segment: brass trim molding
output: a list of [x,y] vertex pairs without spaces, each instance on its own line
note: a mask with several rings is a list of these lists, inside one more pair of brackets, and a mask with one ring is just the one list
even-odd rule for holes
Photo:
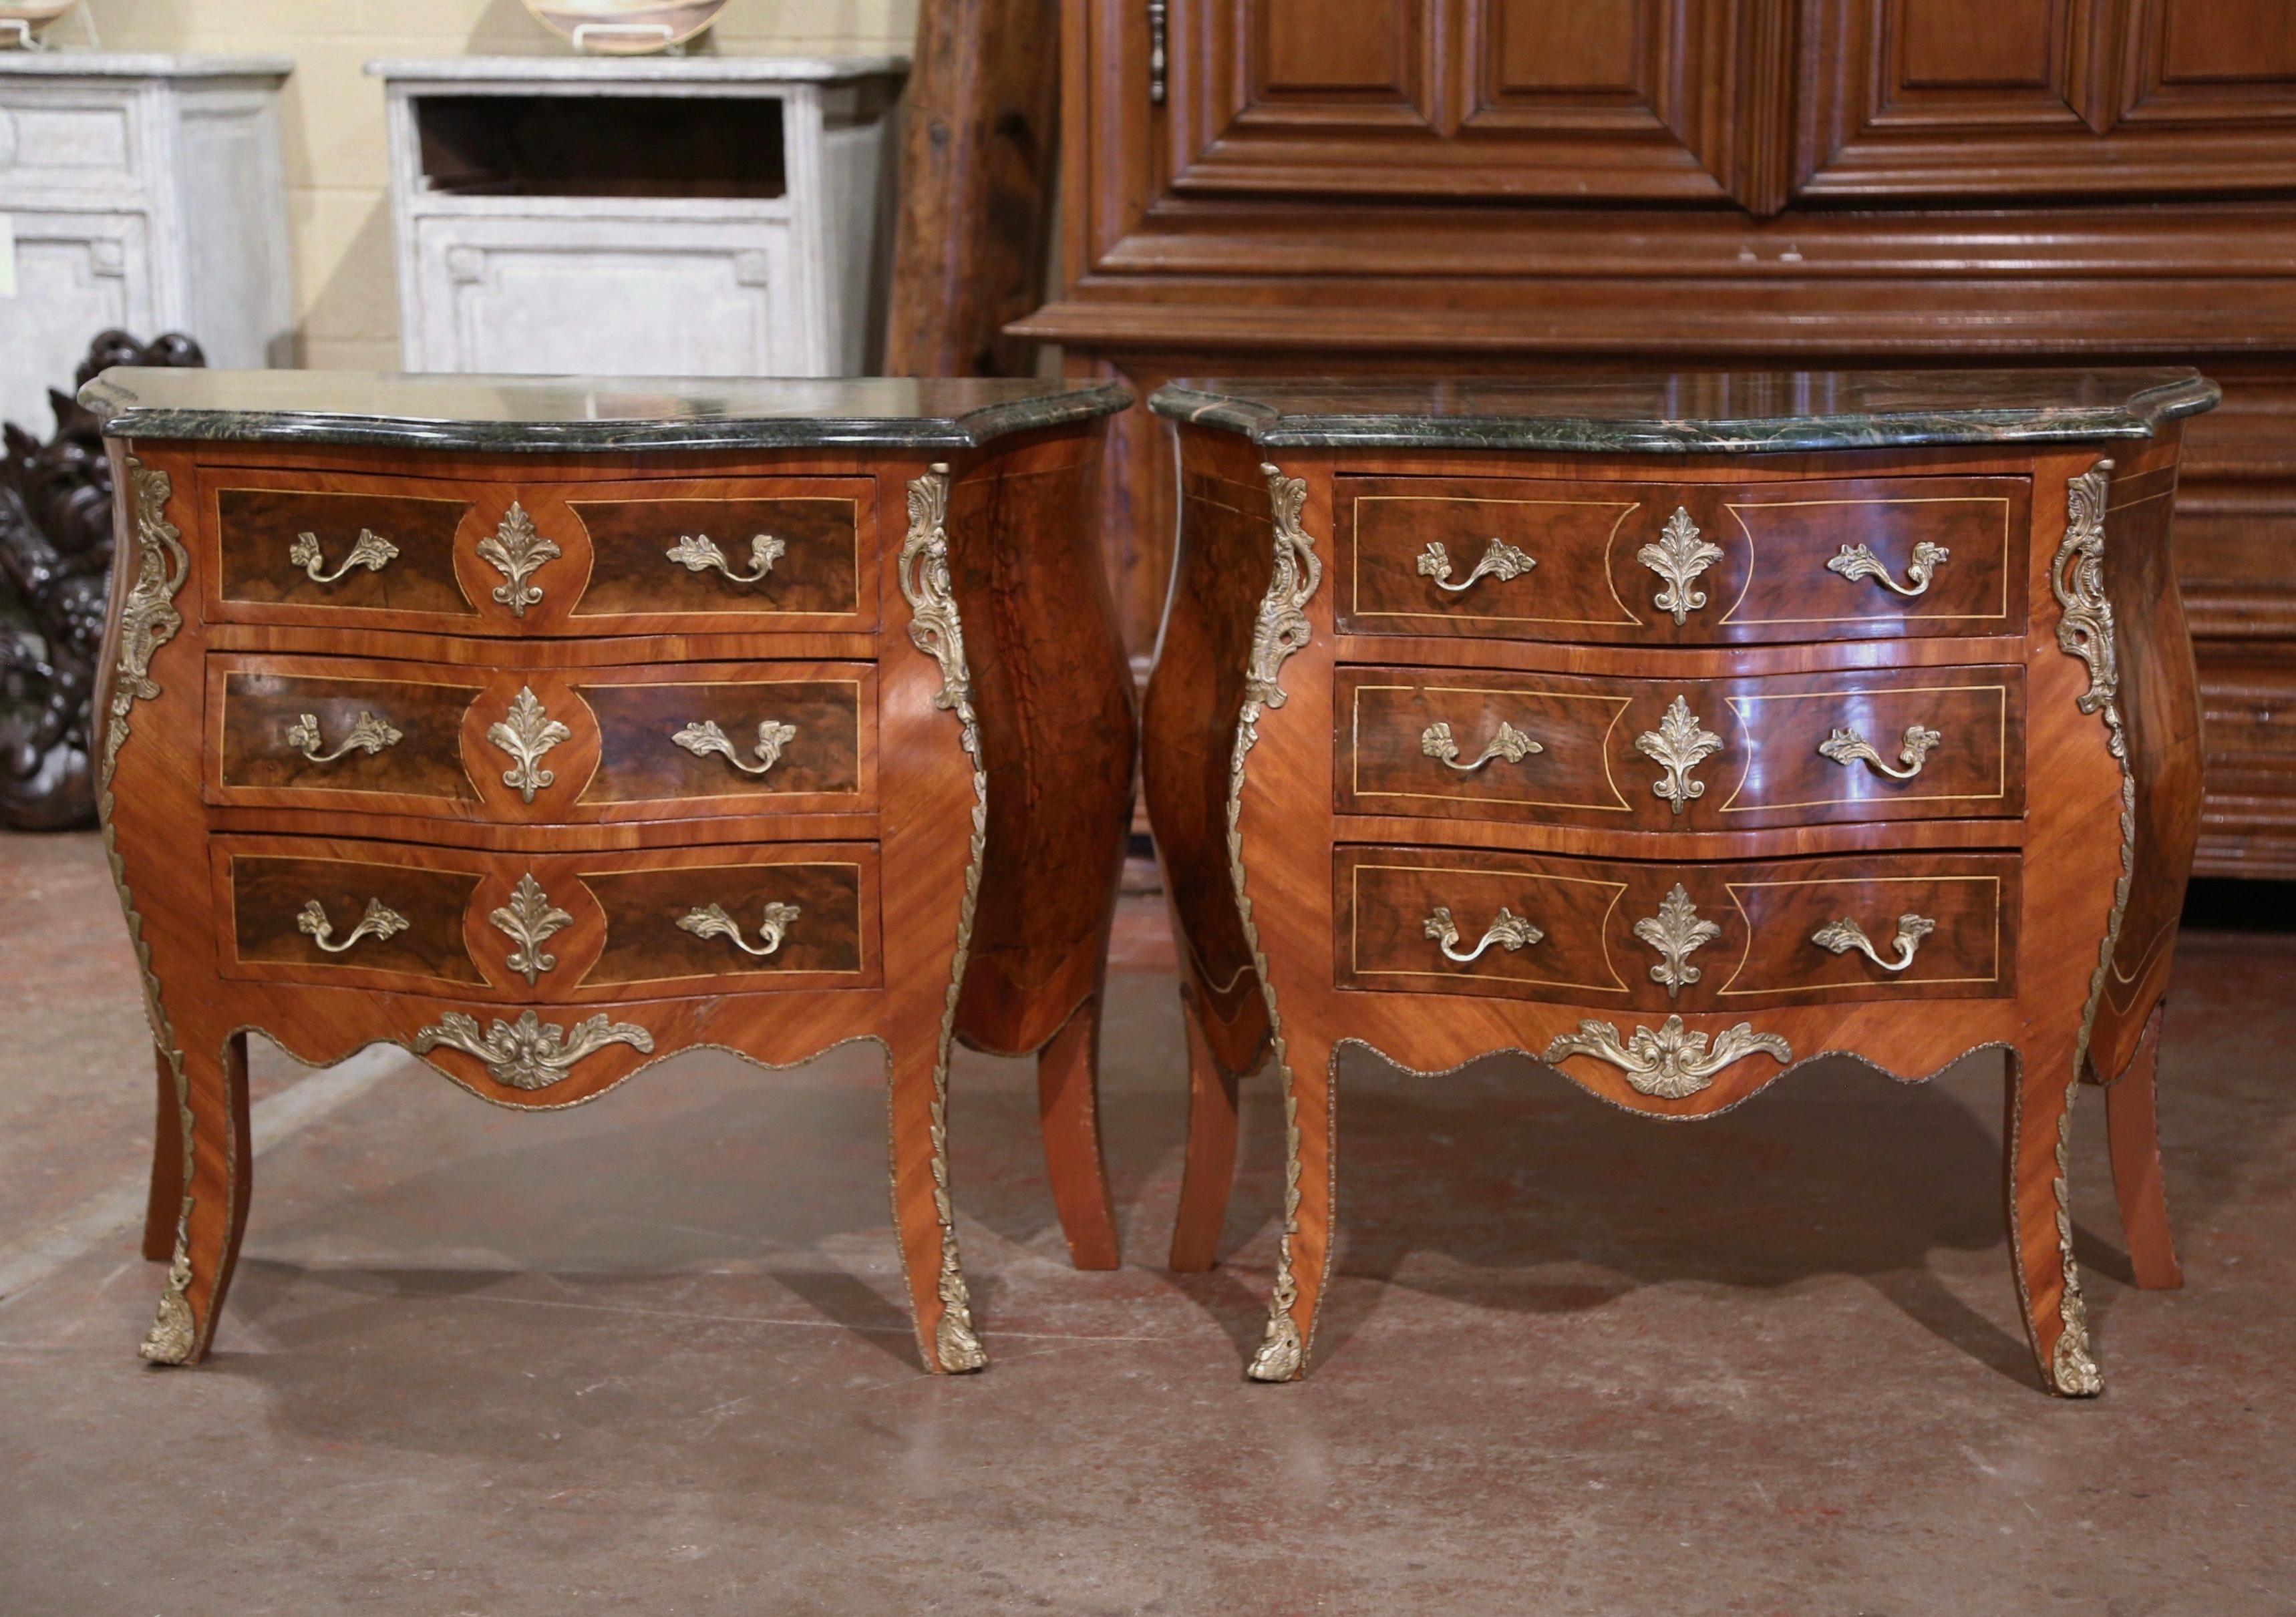
[[1487,576],[1503,583],[1527,575],[1538,565],[1536,558],[1495,535],[1488,540],[1486,551],[1463,581],[1456,584],[1449,582],[1454,568],[1444,543],[1431,541],[1414,562],[1417,575],[1432,579],[1439,589],[1453,593],[1464,592]]
[[513,767],[502,772],[503,784],[520,791],[525,804],[533,804],[537,791],[555,784],[554,771],[537,767],[540,757],[572,736],[569,725],[548,718],[544,705],[528,684],[523,686],[509,706],[504,720],[496,722],[487,731],[487,739],[514,760]]
[[934,1210],[940,1228],[940,1260],[936,1288],[943,1311],[929,1350],[943,1372],[980,1370],[988,1362],[972,1320],[950,1192],[946,1125],[948,1078],[955,1017],[975,921],[986,841],[988,788],[978,719],[971,701],[969,671],[959,611],[954,597],[946,522],[950,467],[937,462],[907,486],[908,530],[898,559],[898,581],[912,612],[909,633],[913,643],[939,666],[942,686],[933,703],[959,720],[962,747],[971,761],[974,796],[968,860],[955,953],[939,1037],[931,1112]]
[[1667,988],[1670,1000],[1677,996],[1680,987],[1700,981],[1703,968],[1687,964],[1688,955],[1722,935],[1719,925],[1699,918],[1685,886],[1677,881],[1663,901],[1656,916],[1637,920],[1632,929],[1634,936],[1660,952],[1660,961],[1648,969],[1652,979]]
[[1300,1376],[1308,1348],[1292,1312],[1298,1296],[1292,1261],[1300,1205],[1300,1149],[1297,1093],[1278,1009],[1247,888],[1239,817],[1248,756],[1259,740],[1259,723],[1266,710],[1285,705],[1280,677],[1283,664],[1310,641],[1311,627],[1305,610],[1322,582],[1322,561],[1300,521],[1307,491],[1305,479],[1286,477],[1272,463],[1262,463],[1271,504],[1274,561],[1270,582],[1259,609],[1232,753],[1226,814],[1229,863],[1241,924],[1269,1014],[1271,1044],[1281,1082],[1285,1120],[1285,1180],[1283,1222],[1264,1339],[1246,1370],[1250,1379],[1277,1383]]
[[799,734],[795,725],[767,719],[758,723],[754,754],[758,761],[754,766],[742,761],[732,741],[714,720],[705,720],[689,723],[671,736],[672,742],[699,757],[719,755],[733,767],[745,775],[764,776],[781,760],[785,747]]
[[474,1018],[463,1012],[446,1012],[438,1024],[420,1029],[408,1048],[418,1056],[443,1046],[461,1051],[481,1062],[496,1082],[525,1092],[546,1088],[563,1081],[578,1062],[610,1044],[623,1043],[648,1054],[655,1048],[651,1033],[636,1024],[612,1022],[603,1012],[586,1018],[569,1031],[559,1025],[542,1023],[534,1009],[523,1009],[514,1025],[496,1017],[483,1037]]
[[561,546],[539,534],[519,502],[513,501],[496,533],[478,542],[475,552],[506,580],[492,591],[492,599],[509,608],[514,617],[523,618],[528,608],[544,600],[544,590],[527,582],[542,565],[562,555]]
[[1636,559],[1664,581],[1652,604],[1670,615],[1677,627],[1685,624],[1689,613],[1708,605],[1708,594],[1692,588],[1696,579],[1726,554],[1720,547],[1704,539],[1685,507],[1679,506],[1665,524],[1659,540],[1641,546]]
[[667,559],[696,574],[714,568],[734,584],[747,584],[761,582],[788,549],[784,540],[762,532],[752,536],[749,551],[750,571],[737,574],[721,548],[706,534],[680,536],[665,553]]
[[2048,1369],[2054,1391],[2067,1396],[2095,1396],[2102,1391],[2102,1378],[2089,1345],[2085,1304],[2074,1255],[2068,1175],[2072,1111],[2087,1058],[2096,1017],[2115,956],[2135,871],[2136,784],[2117,698],[2119,681],[2114,617],[2103,583],[2104,519],[2113,461],[2101,458],[2089,470],[2068,480],[2066,532],[2050,568],[2050,584],[2062,613],[2056,634],[2061,649],[2084,662],[2091,687],[2076,700],[2080,713],[2103,715],[2109,748],[2120,771],[2120,870],[2081,1023],[2060,1117],[2053,1194],[2062,1271],[2059,1315],[2062,1327]]
[[299,534],[290,547],[289,560],[314,582],[324,584],[336,583],[358,567],[379,572],[400,554],[397,547],[386,539],[364,527],[342,562],[332,569],[324,570],[324,553],[316,533],[308,531]]
[[136,574],[121,608],[98,778],[97,807],[106,855],[140,968],[149,1024],[156,1048],[169,1065],[177,1100],[183,1187],[171,1264],[156,1317],[139,1348],[141,1357],[154,1363],[180,1364],[189,1360],[196,1344],[196,1327],[187,1298],[192,1278],[188,1227],[193,1210],[194,1119],[183,1055],[164,1004],[117,840],[115,778],[122,751],[133,731],[128,719],[135,704],[162,694],[149,670],[157,652],[179,633],[184,620],[173,603],[189,573],[189,558],[178,528],[166,519],[165,508],[172,494],[171,478],[127,456],[127,506],[136,549]]
[[1704,796],[1706,783],[1689,778],[1689,772],[1724,747],[1721,737],[1702,728],[1702,722],[1691,712],[1685,698],[1678,694],[1665,710],[1659,731],[1644,732],[1636,739],[1636,749],[1660,764],[1664,773],[1652,785],[1654,794],[1669,802],[1676,816],[1683,813],[1687,801]]
[[548,938],[572,923],[573,915],[553,905],[530,870],[522,875],[507,905],[496,908],[488,916],[489,923],[506,935],[515,946],[505,960],[509,968],[523,975],[530,987],[537,983],[540,975],[554,968],[558,959],[540,947]]
[[403,731],[364,708],[341,743],[331,750],[324,750],[324,737],[316,714],[301,713],[286,731],[284,740],[311,764],[324,764],[339,761],[355,750],[372,757],[403,740]]
[[1721,1070],[1756,1053],[1767,1053],[1784,1066],[1794,1060],[1790,1044],[1781,1034],[1755,1033],[1744,1021],[1712,1036],[1688,1030],[1679,1016],[1670,1014],[1657,1031],[1639,1025],[1622,1044],[1615,1025],[1594,1019],[1582,1020],[1576,1033],[1560,1034],[1546,1046],[1542,1058],[1553,1066],[1571,1056],[1592,1056],[1621,1068],[1631,1086],[1640,1093],[1667,1099],[1682,1099],[1708,1088]]

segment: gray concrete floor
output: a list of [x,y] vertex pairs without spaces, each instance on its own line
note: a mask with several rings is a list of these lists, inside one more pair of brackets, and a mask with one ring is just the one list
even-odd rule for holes
[[[47,1250],[54,1272],[0,1302],[0,1613],[2277,1613],[2296,1609],[2291,1209],[2296,1209],[2296,939],[2188,935],[2163,1057],[2169,1190],[2189,1281],[2181,1294],[2133,1291],[2109,1196],[2100,1105],[2086,1097],[2074,1144],[2078,1236],[2108,1392],[2082,1405],[2041,1393],[2019,1334],[1997,1208],[1998,1059],[1912,1088],[1849,1066],[1811,1071],[1702,1128],[1660,1128],[1596,1104],[1542,1068],[1502,1058],[1435,1081],[1359,1061],[1343,1070],[1343,1249],[1314,1376],[1290,1388],[1243,1382],[1270,1273],[1280,1156],[1272,1083],[1249,1086],[1243,1166],[1220,1270],[1178,1278],[1161,1269],[1182,1142],[1182,1033],[1156,902],[1127,900],[1108,1047],[1105,1107],[1128,1264],[1112,1275],[1070,1269],[1040,1174],[1029,1067],[967,1056],[956,1069],[952,1145],[965,1254],[993,1368],[975,1378],[923,1376],[902,1313],[883,1185],[882,1082],[865,1052],[774,1075],[696,1053],[569,1115],[505,1114],[400,1062],[276,1122],[217,1352],[200,1370],[153,1370],[134,1356],[160,1282],[126,1227],[87,1229],[91,1198],[139,1192],[150,1129],[149,1058],[125,941],[93,837],[0,839],[0,1268]],[[258,1091],[293,1105],[304,1071],[261,1045]]]

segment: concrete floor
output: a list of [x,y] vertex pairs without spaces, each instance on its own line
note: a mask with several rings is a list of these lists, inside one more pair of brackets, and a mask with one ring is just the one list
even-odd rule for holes
[[957,1067],[952,1146],[966,1259],[993,1368],[970,1379],[923,1376],[900,1307],[884,1188],[881,1079],[865,1052],[773,1075],[697,1053],[571,1114],[521,1116],[490,1108],[395,1057],[320,1079],[258,1045],[263,1150],[246,1250],[214,1358],[193,1372],[150,1369],[133,1352],[160,1285],[118,1212],[140,1205],[151,1072],[130,960],[94,838],[0,838],[0,1272],[21,1288],[0,1302],[0,1614],[60,1613],[2279,1613],[2296,1609],[2295,1261],[2285,1236],[2296,1202],[2296,938],[2188,935],[2163,1058],[2169,1188],[2189,1282],[2175,1294],[2132,1290],[2105,1180],[2101,1106],[2086,1098],[2074,1147],[2079,1239],[2108,1393],[2083,1405],[2043,1395],[2018,1332],[1997,1207],[1998,1061],[1981,1058],[1923,1088],[1847,1067],[1810,1072],[1704,1128],[1654,1128],[1506,1058],[1433,1082],[1360,1061],[1344,1072],[1343,1248],[1315,1376],[1291,1388],[1243,1382],[1270,1273],[1280,1150],[1272,1083],[1250,1085],[1228,1262],[1201,1278],[1161,1270],[1181,1147],[1181,1031],[1157,902],[1126,901],[1105,1080],[1111,1159],[1130,1258],[1112,1275],[1069,1269],[1038,1166],[1029,1068],[969,1056]]

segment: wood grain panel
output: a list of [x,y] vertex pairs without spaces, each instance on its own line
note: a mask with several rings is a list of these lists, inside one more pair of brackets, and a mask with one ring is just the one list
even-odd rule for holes
[[[366,857],[302,857],[219,850],[215,860],[223,911],[230,929],[225,974],[242,976],[250,964],[287,968],[294,980],[324,982],[331,974],[350,972],[455,985],[480,985],[487,980],[463,945],[463,917],[480,878],[474,873],[418,867],[376,854]],[[379,902],[406,922],[405,928],[388,937],[369,935],[339,954],[331,953],[297,924],[308,904],[319,902],[332,930],[328,941],[340,946],[360,922],[371,902]]]
[[[744,987],[873,986],[882,981],[877,942],[876,853],[873,847],[832,845],[819,851],[780,850],[772,860],[728,858],[722,862],[614,870],[585,865],[578,878],[603,911],[606,943],[580,980],[584,988],[629,988],[714,977],[737,978]],[[763,959],[746,952],[727,936],[701,936],[678,922],[711,905],[721,907],[751,950],[763,946],[763,911],[776,902],[799,909],[780,946]]]
[[[2012,816],[2023,812],[2024,671],[2017,666],[1863,671],[1735,680],[1660,680],[1405,667],[1342,667],[1336,672],[1335,810],[1343,813],[1502,819],[1523,823],[1683,833],[1820,822]],[[1698,790],[1677,811],[1653,787],[1669,778],[1637,742],[1662,735],[1668,709],[1677,696],[1718,746],[1685,777]],[[1904,772],[1907,732],[1918,729],[1938,739],[1916,749],[1916,772],[1898,780],[1863,756],[1835,757],[1841,740],[1865,739],[1888,769]],[[1505,725],[1542,749],[1512,760],[1503,753],[1468,771]],[[1447,726],[1456,757],[1431,755],[1437,725]]]
[[[873,669],[856,665],[840,679],[707,681],[676,677],[623,684],[584,678],[570,686],[593,714],[600,736],[600,765],[576,799],[578,805],[794,796],[847,797],[854,807],[866,806],[861,772],[861,707],[873,705]],[[747,770],[759,767],[761,724],[788,725],[796,731],[763,773],[750,774],[720,754],[699,755],[672,739],[702,723],[716,723]]]
[[[1724,886],[1745,921],[1745,951],[1712,990],[1716,1007],[1815,1003],[1867,998],[2007,998],[2014,994],[2021,861],[2014,855],[1927,854],[1851,862],[1755,866],[1726,872]],[[1816,930],[1843,920],[1855,922],[1885,960],[1895,961],[1899,918],[1911,915],[1934,924],[1935,930],[1918,939],[1911,963],[1894,974],[1855,949],[1836,954],[1811,942]]]
[[[467,804],[480,796],[461,756],[460,739],[465,713],[482,693],[482,686],[437,676],[390,678],[348,673],[299,674],[210,658],[208,800],[221,804],[292,801],[389,808],[400,797]],[[358,725],[377,719],[398,735],[380,750],[341,750]],[[307,749],[297,731],[314,719],[318,739]]]
[[[823,479],[783,482],[660,483],[585,489],[566,506],[587,534],[594,551],[590,577],[572,616],[584,619],[619,617],[708,617],[732,629],[749,626],[821,628],[868,627],[875,623],[873,581],[863,561],[875,551],[867,482]],[[690,568],[668,554],[680,541],[710,540],[725,559],[725,568]],[[754,542],[761,537],[781,543],[764,576],[755,580]]]
[[[244,477],[217,478],[210,493],[218,595],[226,613],[242,617],[235,608],[277,606],[348,611],[380,611],[441,618],[473,618],[479,614],[456,578],[454,538],[472,503],[450,494],[387,493],[383,488],[332,491]],[[318,571],[324,576],[343,567],[364,535],[372,533],[397,550],[379,568],[358,564],[331,582],[318,582],[290,554],[307,534],[316,545]]]

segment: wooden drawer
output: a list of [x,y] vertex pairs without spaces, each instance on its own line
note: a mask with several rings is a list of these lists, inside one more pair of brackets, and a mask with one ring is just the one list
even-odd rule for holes
[[1449,817],[1645,829],[1716,830],[1818,822],[2017,816],[2024,810],[2024,670],[2013,665],[1713,680],[1666,681],[1421,667],[1346,666],[1335,670],[1335,810],[1343,813]]
[[1337,608],[1341,633],[1662,644],[1702,644],[2020,633],[2023,627],[2030,483],[2025,478],[1943,477],[1675,485],[1499,478],[1341,477],[1335,491]]
[[1697,865],[1431,849],[1342,846],[1335,850],[1335,983],[1342,989],[1461,994],[1681,1012],[1871,1000],[2003,998],[2013,996],[2020,861],[2015,853],[1944,853],[1830,856],[1773,862]]
[[430,629],[491,635],[666,633],[676,631],[868,631],[877,624],[873,481],[861,478],[745,478],[556,483],[462,480],[209,467],[201,472],[207,614],[217,621]]
[[865,811],[876,805],[876,672],[873,664],[742,662],[570,669],[451,668],[382,660],[217,653],[208,657],[205,798],[217,805],[304,808],[531,823]]
[[874,844],[816,844],[534,855],[298,837],[217,837],[210,845],[225,976],[381,989],[436,988],[465,995],[544,1001],[664,996],[700,991],[880,986],[878,855]]

